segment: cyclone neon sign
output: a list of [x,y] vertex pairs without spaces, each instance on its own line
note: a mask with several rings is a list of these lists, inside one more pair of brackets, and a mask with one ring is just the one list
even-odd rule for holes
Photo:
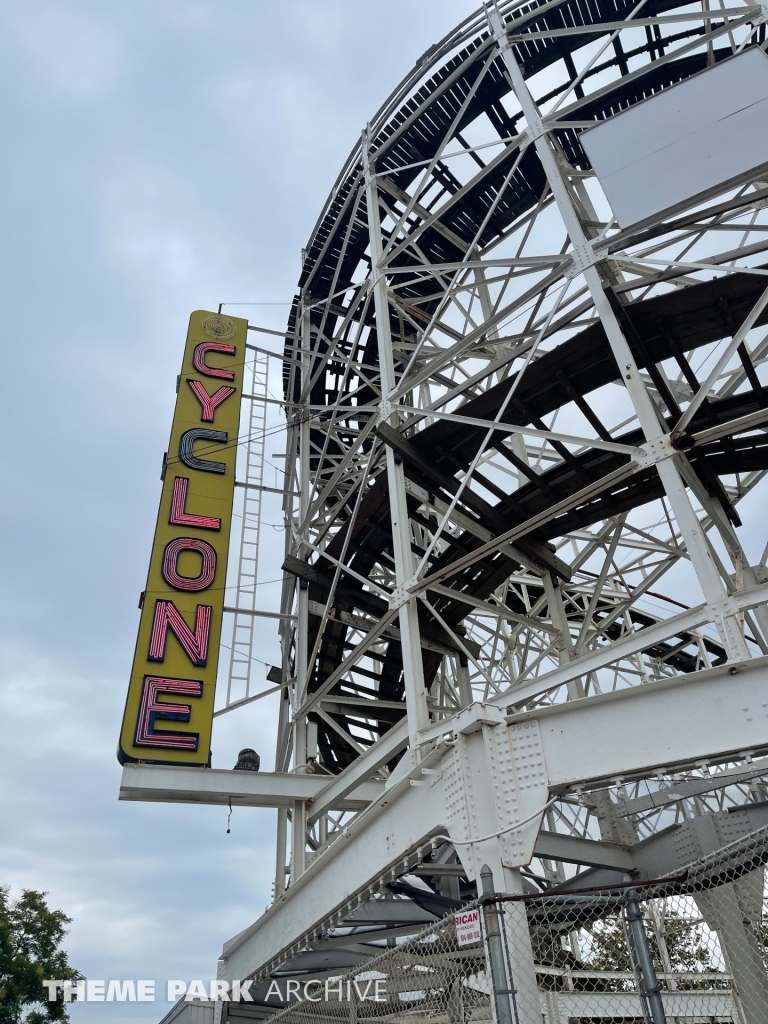
[[202,311],[191,314],[169,446],[163,465],[163,487],[146,588],[142,595],[139,630],[118,751],[120,763],[143,761],[189,765],[208,765],[235,480],[235,468],[247,321]]

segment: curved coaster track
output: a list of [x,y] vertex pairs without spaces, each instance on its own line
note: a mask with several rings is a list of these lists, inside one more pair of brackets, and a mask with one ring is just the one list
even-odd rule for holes
[[282,393],[288,422],[284,508],[287,526],[280,628],[284,663],[269,676],[283,687],[274,777],[299,787],[270,804],[279,807],[275,903],[263,917],[225,947],[222,964],[232,977],[290,976],[355,966],[433,916],[476,897],[480,864],[490,863],[497,888],[511,892],[560,891],[629,878],[656,878],[765,826],[768,609],[761,495],[768,463],[768,167],[763,167],[627,225],[617,223],[583,145],[583,133],[693,77],[766,46],[767,7],[650,0],[538,0],[483,7],[427,52],[366,127],[342,169],[309,240],[285,337]]
[[[431,721],[450,715],[473,699],[498,697],[529,707],[567,698],[567,687],[538,685],[563,660],[572,662],[674,615],[682,605],[672,594],[696,595],[680,565],[692,558],[655,463],[639,465],[633,454],[646,438],[589,289],[574,262],[570,240],[494,36],[475,17],[438,45],[388,100],[346,163],[305,250],[299,294],[289,318],[283,382],[294,426],[288,452],[306,505],[296,516],[285,570],[308,585],[308,667],[298,709],[317,729],[320,765],[337,774],[407,714],[401,633],[393,616],[383,624],[398,586],[386,448],[402,468],[418,614],[424,688]],[[516,57],[547,127],[551,148],[585,237],[601,245],[597,273],[662,429],[672,440],[675,467],[706,533],[716,536],[710,554],[726,590],[757,582],[737,538],[738,504],[759,483],[768,464],[766,394],[758,372],[765,355],[762,307],[712,385],[702,392],[710,370],[761,300],[767,183],[752,182],[692,211],[622,232],[612,220],[579,139],[582,130],[764,39],[749,6],[715,17],[690,4],[515,4],[506,15]],[[715,630],[683,628],[613,661],[610,672],[575,672],[571,690],[585,696],[727,661],[726,641]],[[767,650],[759,626],[747,611],[746,643],[752,655]],[[380,253],[373,271],[369,204],[374,196]],[[383,282],[387,321],[378,326],[374,282]],[[380,330],[384,326],[391,365],[383,378]],[[293,587],[285,590],[285,610],[292,611]],[[695,410],[675,432],[695,396]],[[301,439],[308,450],[302,479]]]

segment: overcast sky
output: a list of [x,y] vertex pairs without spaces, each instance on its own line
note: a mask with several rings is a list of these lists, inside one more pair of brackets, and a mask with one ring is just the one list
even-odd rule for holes
[[[222,942],[252,922],[268,904],[273,876],[273,812],[237,810],[226,835],[226,809],[117,803],[120,771],[115,754],[160,490],[159,469],[170,426],[177,375],[190,311],[227,302],[287,303],[295,292],[300,250],[361,127],[423,52],[476,7],[471,0],[129,0],[0,0],[0,74],[3,80],[2,239],[2,595],[0,685],[0,885],[48,890],[51,904],[74,918],[67,944],[73,964],[90,978],[157,979],[158,1003],[76,1005],[72,1020],[158,1020],[165,1014],[165,979],[211,978]],[[231,767],[240,746],[255,746],[270,769],[275,707],[264,701],[223,719],[214,737],[214,767]],[[229,311],[280,330],[288,307],[265,305]],[[272,628],[260,636],[260,657],[279,658]]]

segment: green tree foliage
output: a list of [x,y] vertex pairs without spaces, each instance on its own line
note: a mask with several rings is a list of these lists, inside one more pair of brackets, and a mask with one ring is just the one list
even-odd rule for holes
[[0,887],[0,1024],[42,1024],[49,1021],[69,1021],[61,991],[55,1002],[49,1002],[47,989],[43,988],[43,979],[78,981],[83,977],[69,964],[66,952],[60,946],[71,919],[59,910],[51,910],[46,903],[46,893],[25,889],[18,900],[12,901],[9,896],[9,887]]
[[[684,916],[667,909],[664,918],[663,939],[672,972],[687,975],[718,971],[718,966],[713,959],[713,951],[707,941],[702,924],[696,921],[691,921]],[[590,930],[590,943],[584,959],[584,967],[607,972],[632,972],[632,964],[622,918],[610,918],[595,923]],[[663,974],[664,967],[657,939],[653,929],[646,924],[650,950],[656,971]],[[726,983],[709,980],[701,982],[689,977],[677,981],[678,989],[713,988],[726,987]],[[606,989],[619,991],[632,989],[635,984],[619,979],[606,982]]]

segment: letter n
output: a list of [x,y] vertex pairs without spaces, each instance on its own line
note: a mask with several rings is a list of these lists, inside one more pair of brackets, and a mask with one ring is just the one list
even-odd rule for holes
[[148,661],[164,661],[167,635],[169,629],[173,632],[187,655],[195,666],[206,666],[211,620],[212,606],[197,605],[194,634],[190,629],[173,602],[165,600],[156,601],[148,654]]

